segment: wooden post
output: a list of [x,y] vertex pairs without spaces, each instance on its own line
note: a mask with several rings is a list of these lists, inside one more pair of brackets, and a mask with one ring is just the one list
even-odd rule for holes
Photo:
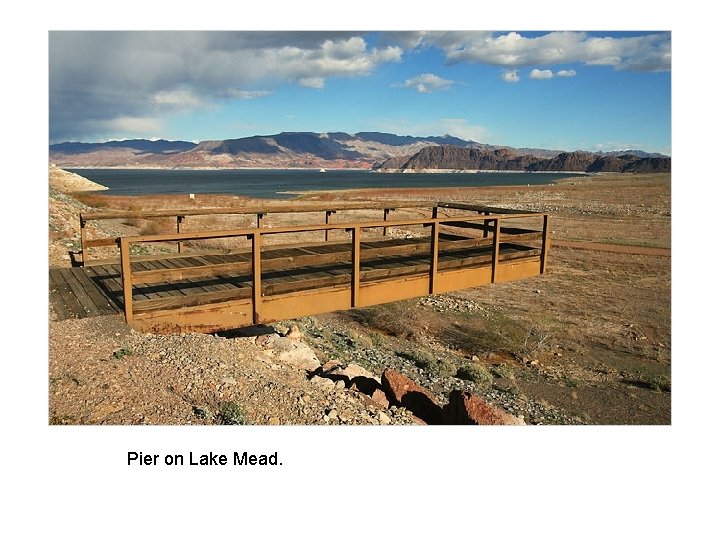
[[85,245],[86,239],[86,222],[81,213],[80,218],[80,244],[81,242],[80,251],[80,258],[81,266],[85,267],[86,257],[86,249]]
[[[332,214],[336,213],[336,211],[334,210],[326,210],[325,213],[325,224],[328,225],[330,224],[330,219]],[[329,235],[330,233],[329,229],[325,229],[325,239],[326,243],[329,239]]]
[[263,219],[266,215],[265,213],[257,213],[257,228],[261,228],[262,227]]
[[[176,215],[177,233],[180,234],[181,232],[181,224],[185,218],[185,216],[179,215],[177,217]],[[184,249],[183,243],[181,240],[177,242],[178,246],[178,253],[183,253]]]
[[[483,223],[485,227],[483,231],[483,238],[487,238],[489,234],[488,228],[489,226],[489,220],[484,220]],[[482,211],[478,213],[481,214],[488,215],[488,211]]]
[[123,290],[123,304],[126,324],[132,326],[133,321],[132,292],[132,280],[130,254],[130,246],[127,238],[121,236],[120,241],[121,275]]
[[[438,263],[439,255],[439,222],[433,220],[432,226],[431,249],[430,279],[429,286],[429,294],[435,294],[437,282]],[[436,214],[437,209],[434,209],[434,213]]]
[[[383,221],[387,221],[388,220],[388,216],[391,211],[395,209],[391,208],[386,208],[384,209],[383,210]],[[384,227],[383,230],[383,236],[386,237],[388,233],[388,227]]]
[[352,227],[352,243],[353,247],[352,256],[352,261],[353,265],[352,276],[351,307],[355,307],[358,305],[360,284],[360,242],[361,230],[358,226]]
[[540,272],[541,274],[545,273],[547,266],[547,258],[550,246],[549,225],[549,215],[545,213],[543,221],[543,234],[542,238],[541,259]]
[[261,263],[262,235],[258,232],[254,232],[251,237],[252,245],[252,296],[253,318],[253,324],[258,324],[262,321],[261,312],[262,292],[261,273],[262,275]]
[[493,237],[493,244],[492,267],[491,282],[495,283],[496,279],[497,267],[499,257],[500,243],[500,218],[494,218]]

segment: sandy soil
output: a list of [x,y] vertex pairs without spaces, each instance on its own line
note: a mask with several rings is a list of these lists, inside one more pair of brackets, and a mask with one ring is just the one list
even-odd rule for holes
[[[530,423],[671,424],[670,243],[670,175],[609,175],[570,179],[555,185],[519,187],[326,192],[305,194],[303,201],[408,199],[461,201],[551,212],[552,244],[548,273],[540,277],[405,302],[284,322],[279,325],[298,324],[318,359],[349,358],[375,373],[390,365],[409,374],[440,395],[455,387],[471,388],[493,403],[519,410]],[[377,413],[344,392],[329,391],[322,394],[293,368],[268,358],[248,337],[243,344],[230,338],[190,335],[159,344],[151,337],[128,331],[118,316],[111,321],[92,320],[51,321],[49,421],[59,423],[209,423],[220,406],[229,400],[243,405],[247,422],[300,424],[342,422],[330,411],[343,409],[342,423],[381,423]],[[188,206],[188,201],[175,197],[112,197],[101,193],[69,194],[50,187],[50,265],[70,266],[69,252],[78,248],[77,212],[87,209],[135,209]],[[141,221],[96,222],[91,233],[101,235],[169,230],[173,223]],[[470,383],[457,377],[457,368],[472,362],[493,374],[489,381]],[[193,220],[196,229],[249,225],[248,218],[210,217]],[[231,206],[254,203],[236,196],[199,196],[192,205]],[[451,368],[438,371],[420,363],[413,352],[424,351]],[[385,415],[392,424],[409,422],[400,412]],[[188,378],[180,372],[188,362],[201,371]],[[176,357],[166,366],[159,353],[177,350]],[[299,223],[301,215],[281,219]],[[114,356],[125,348],[134,354]],[[397,317],[397,309],[412,316]],[[270,224],[281,220],[270,215]],[[228,245],[213,248],[234,249]]]

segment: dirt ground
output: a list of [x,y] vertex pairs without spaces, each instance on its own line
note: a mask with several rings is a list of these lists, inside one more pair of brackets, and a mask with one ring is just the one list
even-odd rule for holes
[[[442,189],[361,190],[304,194],[304,202],[401,199],[458,201],[550,212],[552,235],[548,272],[539,277],[346,312],[340,312],[279,323],[283,328],[296,323],[320,361],[341,358],[379,374],[386,366],[401,370],[443,399],[454,387],[469,390],[535,424],[671,424],[671,256],[671,183],[669,174],[651,175],[609,175],[572,178],[553,185]],[[169,342],[127,330],[118,316],[109,321],[88,319],[56,321],[50,313],[49,419],[51,423],[133,423],[176,424],[213,422],[224,402],[241,404],[247,423],[410,423],[401,411],[382,412],[365,406],[347,392],[319,389],[282,363],[270,359],[247,337],[184,335]],[[213,206],[238,206],[257,202],[231,196],[198,196],[191,202],[181,197],[112,197],[101,192],[69,193],[50,176],[50,266],[69,266],[79,240],[78,212],[92,208],[129,210]],[[172,228],[171,221],[121,220],[91,223],[91,235],[163,232]],[[247,218],[193,218],[193,228],[249,226]],[[489,375],[485,378],[462,376],[469,366]],[[283,223],[307,222],[307,216],[283,217]],[[112,248],[97,248],[97,257],[112,256]],[[349,213],[338,220],[370,216]],[[232,250],[234,245],[214,245],[216,249]],[[280,219],[270,215],[270,225]]]

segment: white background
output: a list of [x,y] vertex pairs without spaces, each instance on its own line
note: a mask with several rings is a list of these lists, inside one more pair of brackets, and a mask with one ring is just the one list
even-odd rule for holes
[[[718,175],[713,162],[716,152],[716,29],[710,27],[711,16],[684,3],[580,2],[444,2],[436,3],[344,2],[267,2],[250,9],[241,2],[66,2],[5,7],[2,41],[2,134],[4,194],[2,288],[2,415],[5,425],[2,444],[2,526],[5,538],[159,538],[251,537],[446,538],[458,532],[480,537],[625,538],[707,538],[717,499],[716,407],[718,354],[714,310],[718,288],[710,257],[697,257],[701,244],[712,248],[711,222]],[[673,30],[673,407],[672,426],[480,428],[438,427],[383,428],[299,427],[77,427],[47,426],[47,32],[62,29],[310,29]],[[211,451],[229,454],[234,451],[279,452],[284,465],[278,468],[127,466],[127,451],[161,454]]]

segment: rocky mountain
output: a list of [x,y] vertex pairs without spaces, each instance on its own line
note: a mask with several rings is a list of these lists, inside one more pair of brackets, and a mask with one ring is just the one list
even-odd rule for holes
[[667,157],[639,157],[631,153],[624,153],[617,156],[601,155],[583,151],[569,152],[562,152],[553,157],[543,158],[533,155],[520,153],[506,148],[496,149],[466,148],[444,145],[423,148],[411,156],[389,158],[375,169],[388,172],[400,171],[449,170],[482,170],[544,172],[670,172],[671,159]]
[[[564,153],[560,151],[528,148],[516,149],[479,143],[447,135],[424,137],[404,136],[379,132],[361,132],[353,134],[342,132],[315,133],[311,132],[284,132],[278,134],[199,142],[136,139],[98,143],[66,142],[50,145],[49,160],[60,167],[195,168],[203,167],[222,168],[250,167],[255,168],[374,168],[378,170],[465,169],[502,170],[557,170],[578,171],[593,166],[600,170],[621,170],[633,160],[638,160],[638,155],[631,151],[617,155],[576,152]],[[650,161],[639,162],[635,167],[644,170],[662,169],[664,165],[643,152],[639,157]],[[604,161],[595,163],[601,157]]]

